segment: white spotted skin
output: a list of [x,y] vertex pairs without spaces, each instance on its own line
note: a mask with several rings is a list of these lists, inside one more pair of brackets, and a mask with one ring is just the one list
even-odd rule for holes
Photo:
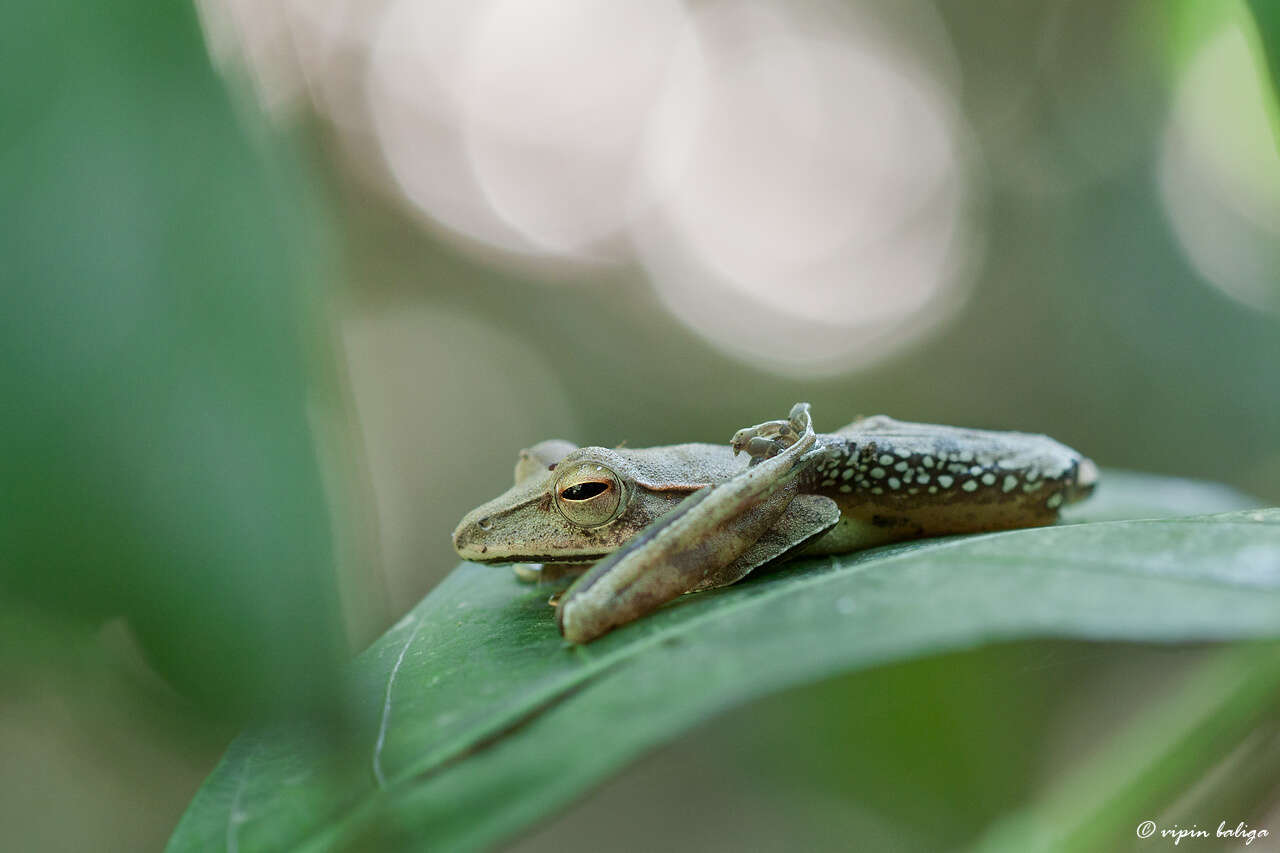
[[808,554],[836,553],[855,548],[915,537],[1016,528],[1053,523],[1061,506],[1088,496],[1098,475],[1092,462],[1070,448],[1044,435],[967,429],[938,425],[899,422],[882,415],[859,420],[835,433],[819,436],[819,444],[825,451],[800,489],[833,497],[841,508],[843,518],[836,528],[809,547]]

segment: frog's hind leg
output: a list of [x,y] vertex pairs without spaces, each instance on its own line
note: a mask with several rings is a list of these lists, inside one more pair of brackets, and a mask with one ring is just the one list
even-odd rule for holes
[[841,515],[840,509],[832,499],[818,495],[801,494],[794,497],[782,517],[759,538],[745,553],[728,565],[711,569],[689,591],[700,591],[730,585],[740,580],[758,568],[767,564],[781,562],[802,549],[837,524]]

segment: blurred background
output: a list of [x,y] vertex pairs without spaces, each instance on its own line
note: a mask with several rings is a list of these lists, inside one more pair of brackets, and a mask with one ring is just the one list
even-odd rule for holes
[[[0,247],[6,272],[0,303],[0,483],[0,838],[7,849],[157,849],[239,725],[265,715],[321,706],[335,667],[414,604],[456,564],[448,536],[462,513],[507,488],[518,450],[550,436],[603,445],[727,440],[734,430],[811,401],[818,429],[835,429],[861,414],[1048,433],[1107,465],[1217,481],[1280,503],[1280,122],[1254,23],[1243,3],[1122,0],[981,3],[737,0],[213,0],[50,3],[6,8],[0,107]],[[904,849],[935,849],[971,839],[1080,742],[1135,712],[1201,652],[1044,643],[1001,647],[849,677],[754,705],[648,759],[519,847],[549,850],[631,820],[638,846],[841,849],[851,835]],[[1280,831],[1275,791],[1261,792],[1257,805]]]

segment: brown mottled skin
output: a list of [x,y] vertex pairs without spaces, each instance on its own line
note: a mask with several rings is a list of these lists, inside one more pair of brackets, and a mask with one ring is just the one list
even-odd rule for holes
[[[899,422],[882,415],[860,419],[831,434],[814,434],[805,403],[796,405],[790,418],[739,431],[731,445],[692,444],[636,449],[577,448],[563,441],[547,441],[521,453],[513,489],[468,514],[454,531],[454,545],[461,557],[480,562],[535,562],[559,567],[559,574],[591,568],[562,596],[556,609],[561,630],[571,642],[586,642],[657,607],[684,592],[731,584],[762,564],[801,554],[835,554],[905,539],[1046,525],[1057,519],[1059,506],[1082,499],[1092,491],[1097,475],[1093,462],[1046,436]],[[697,501],[680,502],[709,485]],[[745,449],[751,466],[735,456]]]

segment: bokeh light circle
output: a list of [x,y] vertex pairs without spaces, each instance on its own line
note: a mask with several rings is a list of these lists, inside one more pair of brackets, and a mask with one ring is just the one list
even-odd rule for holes
[[960,126],[948,93],[916,63],[882,44],[858,39],[856,26],[835,26],[832,18],[806,19],[793,8],[764,2],[707,7],[697,18],[699,58],[676,66],[690,75],[689,88],[703,92],[682,179],[665,198],[661,210],[637,230],[637,246],[662,298],[676,316],[725,352],[779,373],[807,376],[838,372],[870,362],[919,338],[959,303],[964,289],[963,269],[976,241],[967,208],[970,175]]
[[533,245],[555,254],[589,254],[625,230],[634,213],[651,202],[643,175],[651,119],[668,90],[668,67],[687,34],[687,13],[677,0],[500,0],[490,5],[474,33],[469,53],[464,130],[471,166],[492,210]]
[[[397,192],[424,218],[494,260],[533,274],[529,280],[573,279],[603,263],[639,262],[670,314],[726,354],[780,373],[802,376],[832,374],[867,365],[924,337],[961,303],[982,236],[973,209],[975,157],[951,95],[959,85],[944,27],[926,4],[909,4],[890,13],[865,5],[806,0],[686,3],[670,0],[382,0],[346,41],[335,35],[355,14],[340,0],[326,0],[306,16],[288,0],[277,0],[269,19],[302,40],[294,54],[315,94],[348,90],[326,83],[325,65],[338,55],[366,53],[363,69],[363,105],[344,97],[316,97],[316,107],[343,113],[331,117],[351,150],[374,142]],[[889,19],[911,20],[927,37],[908,36]]]
[[487,245],[513,252],[534,252],[534,247],[492,210],[473,174],[462,126],[465,106],[468,51],[478,21],[490,0],[396,0],[384,14],[375,40],[367,78],[367,90],[373,125],[384,159],[402,194],[422,213],[450,230]]

